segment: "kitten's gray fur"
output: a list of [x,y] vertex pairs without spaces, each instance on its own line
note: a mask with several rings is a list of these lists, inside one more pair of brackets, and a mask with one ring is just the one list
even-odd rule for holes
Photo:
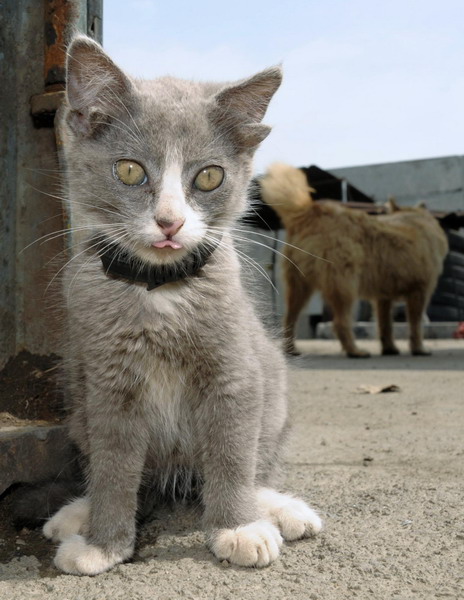
[[[196,471],[201,475],[204,524],[215,555],[243,565],[266,565],[276,557],[281,540],[277,527],[288,540],[270,504],[258,491],[274,484],[287,425],[285,365],[276,343],[267,336],[240,279],[240,267],[230,231],[237,216],[245,209],[253,152],[270,130],[259,122],[282,78],[277,67],[235,84],[199,84],[167,77],[150,82],[131,79],[116,66],[95,42],[80,36],[70,45],[68,61],[68,102],[63,115],[63,133],[75,248],[63,278],[69,318],[68,392],[71,399],[70,435],[88,458],[88,483],[82,518],[76,506],[77,526],[61,511],[45,526],[45,534],[63,542],[55,561],[65,572],[98,573],[129,557],[133,551],[137,494],[142,480],[156,474]],[[148,292],[146,286],[106,276],[94,245],[95,233],[117,241],[144,262],[173,264],[207,238],[221,241],[199,274]],[[184,247],[180,250],[157,250],[150,244],[161,235],[155,221],[186,219],[178,236]],[[139,186],[126,186],[113,175],[113,164],[120,159],[132,159],[144,166],[149,182]],[[226,176],[217,190],[202,193],[191,185],[197,173],[207,165],[221,165]],[[297,538],[318,531],[317,517],[307,517]],[[304,503],[271,491],[283,501]]]

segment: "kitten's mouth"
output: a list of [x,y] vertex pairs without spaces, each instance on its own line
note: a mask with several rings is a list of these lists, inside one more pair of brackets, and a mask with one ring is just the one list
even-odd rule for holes
[[168,248],[175,249],[173,250],[178,250],[183,248],[182,244],[171,239],[167,239],[156,242],[155,241],[152,245],[153,247],[161,249]]

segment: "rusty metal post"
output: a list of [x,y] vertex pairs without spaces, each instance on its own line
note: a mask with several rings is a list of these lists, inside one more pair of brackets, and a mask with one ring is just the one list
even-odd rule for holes
[[[66,46],[72,31],[84,31],[101,40],[102,0],[4,0],[0,6],[0,167],[2,175],[0,179],[0,369],[11,356],[24,349],[36,354],[61,353],[57,324],[61,319],[57,294],[50,283],[64,262],[67,248],[63,238],[53,235],[64,227],[61,170],[57,158],[57,141],[54,128],[54,115],[64,95]],[[71,459],[71,450],[64,426],[53,423],[27,421],[11,427],[0,427],[0,495],[15,483],[34,481],[59,474]],[[2,399],[4,391],[0,389],[0,413]]]
[[55,231],[63,229],[60,168],[57,159],[57,146],[53,127],[54,115],[64,93],[64,67],[67,42],[72,31],[82,31],[101,39],[102,0],[4,0],[0,13],[0,153],[2,176],[0,180],[0,345],[0,368],[8,358],[23,349],[36,353],[59,353],[56,321],[60,318],[52,307],[56,306],[56,299],[49,283],[63,262],[65,251],[63,239],[59,238],[43,243]]
[[102,0],[44,0],[44,92],[33,96],[31,100],[31,113],[36,127],[52,127],[55,114],[63,100],[65,85],[65,72],[66,50],[70,38],[75,31],[83,31],[101,43],[102,39]]

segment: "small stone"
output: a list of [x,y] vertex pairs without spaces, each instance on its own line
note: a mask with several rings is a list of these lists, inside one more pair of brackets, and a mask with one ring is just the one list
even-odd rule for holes
[[140,558],[145,559],[150,558],[156,556],[156,552],[155,548],[148,546],[147,547],[141,548],[137,553]]
[[413,522],[412,520],[408,519],[405,520],[400,524],[404,527],[406,527],[412,524]]

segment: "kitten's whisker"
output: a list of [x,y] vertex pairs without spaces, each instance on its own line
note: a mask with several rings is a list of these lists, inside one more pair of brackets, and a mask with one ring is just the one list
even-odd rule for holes
[[[125,226],[101,226],[104,227],[104,232],[99,234],[99,236],[103,237],[103,233],[105,234],[112,235],[117,234],[125,231]],[[63,250],[58,253],[48,262],[52,262],[54,259],[62,254],[73,250],[82,246],[82,240],[73,244],[68,244]],[[95,227],[91,225],[88,229],[91,231],[95,231]]]
[[61,182],[63,177],[64,177],[64,172],[60,170],[53,170],[55,171],[49,170],[36,168],[32,168],[24,167],[24,169],[45,177],[56,180],[60,182]]
[[255,207],[254,205],[259,206],[259,202],[253,202],[253,200],[251,200],[249,205],[248,210],[243,216],[246,217],[248,211],[252,212],[255,216],[259,218],[261,222],[265,225],[268,230],[271,231],[272,229],[267,223],[264,218],[260,215],[258,211]]
[[[68,202],[70,206],[76,205],[88,207],[92,209],[121,217],[122,216],[127,216],[127,214],[122,210],[119,212],[104,208],[96,206],[92,204],[83,202],[79,202],[74,200],[72,200]],[[108,204],[112,206],[109,202]]]
[[[55,274],[45,289],[45,294],[53,282],[64,269],[80,256],[86,252],[94,248],[100,246],[104,238],[100,236],[95,243],[90,245],[86,247],[81,251],[71,257],[70,260],[65,263]],[[103,248],[105,249],[109,246],[107,245]]]
[[42,220],[37,224],[40,225],[41,225],[51,220],[56,219],[57,219],[63,216],[63,212],[61,212],[46,218]]
[[205,239],[209,239],[213,240],[217,245],[218,249],[224,249],[228,251],[232,250],[236,252],[247,265],[258,271],[275,290],[277,293],[277,290],[274,285],[268,274],[265,270],[263,266],[261,265],[251,257],[244,252],[235,247],[233,244],[228,244],[222,237],[219,241],[215,238],[206,234]]
[[241,259],[245,262],[251,267],[260,273],[271,286],[275,291],[277,293],[279,293],[271,278],[262,265],[261,265],[244,252],[240,251],[236,247],[235,250]]
[[35,167],[23,167],[25,171],[26,170],[45,174],[49,172],[54,173],[63,173],[63,170],[59,168],[55,169],[46,169]]
[[95,228],[122,228],[126,226],[122,222],[121,224],[118,223],[114,224],[95,224],[86,226],[74,227],[66,228],[61,230],[57,230],[44,235],[38,238],[20,250],[19,254],[21,254],[33,245],[40,242],[40,246],[41,245],[55,239],[81,231],[92,230]]
[[[102,240],[100,239],[94,244],[85,248],[83,252],[87,251],[97,246],[101,245],[101,250],[103,253],[113,244],[119,242],[130,234],[126,232],[121,235],[117,236],[109,237],[107,242],[102,245]],[[95,254],[91,253],[89,257],[78,269],[74,275],[69,285],[68,298],[69,303],[69,295],[72,289],[75,280],[82,270],[95,258]],[[66,266],[70,264],[76,257],[83,253],[79,253],[68,262]]]
[[[68,244],[64,249],[57,253],[48,261],[47,261],[46,265],[48,265],[53,262],[60,256],[63,254],[71,252],[75,249],[81,247],[82,243],[83,242],[78,242],[74,244]],[[118,229],[115,229],[114,233],[118,233]],[[111,231],[110,228],[106,231]]]
[[[271,247],[266,244],[257,241],[247,237],[239,237],[234,233],[234,229],[230,229],[233,239],[238,241],[253,244],[265,248],[278,255],[289,262],[304,276],[304,274],[298,266],[291,259],[281,252]],[[248,231],[244,231],[244,233],[249,233]],[[269,239],[274,239],[273,237]]]
[[[333,264],[333,261],[330,260],[307,251],[300,247],[289,243],[276,237],[267,235],[260,232],[254,230],[240,229],[236,227],[228,228],[229,231],[239,233],[256,235],[270,240],[297,250],[302,252],[319,260]],[[285,258],[289,260],[288,258],[269,246],[265,244],[261,244],[268,248],[272,251],[281,254]],[[259,243],[251,239],[245,238],[249,241],[253,243]]]
[[[92,204],[71,200],[64,196],[60,196],[36,188],[29,183],[28,182],[28,186],[35,191],[43,195],[56,199],[65,204],[69,204],[71,207],[73,203],[74,204],[91,207],[92,209],[113,214],[120,216],[120,213],[101,207],[96,206]],[[88,192],[89,193],[100,200],[102,200],[111,206],[117,209],[117,207],[101,198],[95,195]]]

